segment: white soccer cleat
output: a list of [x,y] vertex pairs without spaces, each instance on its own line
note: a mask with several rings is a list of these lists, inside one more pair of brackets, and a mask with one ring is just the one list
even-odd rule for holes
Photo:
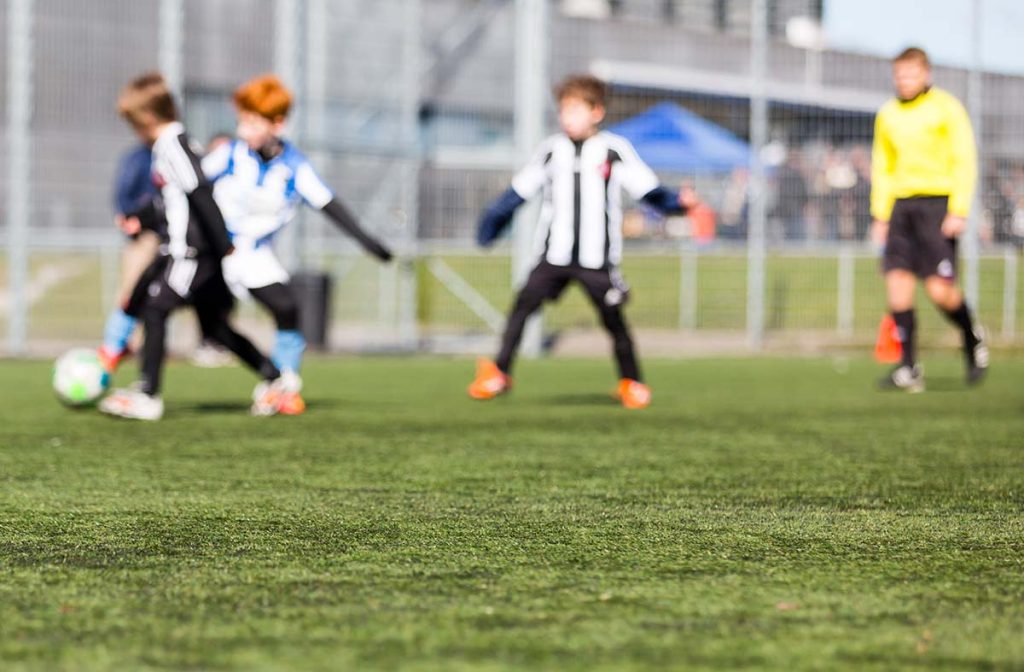
[[262,381],[256,385],[252,395],[253,401],[250,411],[251,415],[261,417],[276,415],[279,411],[281,401],[287,391],[283,376],[271,381]]
[[977,327],[974,332],[975,345],[969,349],[965,347],[965,351],[967,370],[967,381],[969,385],[976,385],[983,381],[988,369],[990,360],[990,354],[987,344],[986,333],[983,327]]
[[896,390],[901,390],[912,393],[919,393],[924,392],[925,386],[923,368],[919,363],[913,366],[901,365],[895,368],[885,377],[879,382],[879,386],[883,389]]
[[98,408],[103,413],[122,418],[149,421],[156,421],[162,418],[164,410],[164,405],[161,397],[153,397],[138,390],[126,389],[117,389],[100,401]]

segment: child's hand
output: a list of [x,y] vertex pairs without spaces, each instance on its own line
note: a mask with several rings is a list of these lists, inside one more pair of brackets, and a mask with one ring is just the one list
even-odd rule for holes
[[137,235],[141,230],[141,223],[138,217],[132,216],[126,217],[122,215],[117,215],[115,218],[115,223],[123,233],[129,236]]

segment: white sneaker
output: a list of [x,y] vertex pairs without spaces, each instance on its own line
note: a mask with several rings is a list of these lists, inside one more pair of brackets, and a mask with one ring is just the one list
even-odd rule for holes
[[116,389],[99,402],[98,408],[102,413],[123,418],[150,421],[161,420],[164,410],[164,405],[161,397],[153,397],[138,390],[126,389]]
[[286,368],[285,370],[282,370],[280,379],[282,384],[283,390],[290,393],[301,393],[303,386],[303,382],[301,377],[295,372]]
[[278,413],[281,400],[286,391],[283,376],[271,381],[262,381],[255,386],[252,397],[253,401],[250,411],[251,415],[260,417],[271,416]]
[[881,389],[902,390],[912,393],[919,393],[924,392],[925,386],[923,368],[920,364],[915,364],[913,367],[905,365],[898,366],[879,382]]

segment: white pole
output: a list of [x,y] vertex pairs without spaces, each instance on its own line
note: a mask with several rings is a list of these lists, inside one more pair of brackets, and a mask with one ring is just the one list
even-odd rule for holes
[[[295,111],[291,116],[289,132],[295,142],[300,143],[305,130],[303,122],[305,111],[303,64],[301,56],[303,47],[302,32],[305,0],[274,0],[274,50],[273,63],[276,74],[293,93],[296,101]],[[302,223],[301,218],[281,232],[278,242],[278,252],[286,267],[293,271],[299,264],[299,256],[297,227]]]
[[[983,157],[983,95],[982,34],[983,17],[981,0],[972,0],[971,35],[972,61],[968,79],[967,105],[978,147],[978,155]],[[965,298],[973,311],[978,312],[980,293],[979,230],[982,217],[982,210],[979,187],[975,192],[967,227],[963,237],[963,249],[965,273],[964,278]],[[981,178],[981,165],[979,161],[979,178]]]
[[[327,0],[308,0],[306,23],[306,76],[305,89],[307,93],[304,138],[308,145],[308,155],[315,168],[322,173],[327,165],[328,155],[322,148],[326,142],[327,130],[326,122],[327,108],[328,63],[329,55],[328,48],[330,17]],[[325,268],[325,220],[321,217],[316,217],[306,222],[302,256],[311,267],[318,272]]]
[[[544,137],[546,102],[548,98],[549,60],[548,52],[550,40],[547,2],[543,0],[516,0],[515,103],[514,116],[517,160],[521,164],[526,162]],[[522,286],[536,261],[533,248],[533,237],[539,210],[536,204],[521,208],[514,222],[512,264],[512,283],[516,290]],[[529,359],[540,355],[542,340],[542,319],[539,313],[526,324],[520,352]]]
[[698,252],[692,244],[684,244],[681,248],[679,260],[680,264],[680,310],[679,323],[680,329],[687,330],[697,329],[698,313]]
[[1006,246],[1004,254],[1004,280],[1003,303],[1003,321],[1002,330],[1004,339],[1009,343],[1016,337],[1017,292],[1018,282],[1018,252],[1013,246]]
[[765,260],[766,252],[765,233],[767,220],[765,168],[762,159],[762,151],[767,141],[768,131],[767,74],[768,38],[767,11],[767,0],[752,0],[751,69],[752,82],[751,99],[750,135],[751,139],[750,202],[748,244],[747,327],[748,342],[751,349],[760,350],[764,345],[765,293]]
[[418,342],[418,324],[416,254],[417,250],[420,196],[419,189],[421,152],[419,145],[419,112],[421,101],[421,89],[420,78],[422,59],[422,0],[406,0],[402,52],[402,89],[401,104],[403,159],[401,205],[403,213],[401,236],[405,251],[409,256],[398,260],[398,325],[399,339],[404,349],[416,349]]
[[9,355],[23,355],[27,348],[28,303],[27,304],[29,223],[31,212],[31,122],[33,102],[33,30],[34,0],[9,0],[7,22],[7,174],[7,188],[6,199],[8,283],[10,297],[8,321]]
[[844,338],[851,338],[854,330],[855,310],[855,257],[850,245],[844,244],[840,248],[838,259],[838,286],[837,309],[837,333]]
[[159,12],[158,61],[160,70],[171,89],[181,104],[184,91],[184,72],[183,63],[184,41],[184,0],[160,0]]

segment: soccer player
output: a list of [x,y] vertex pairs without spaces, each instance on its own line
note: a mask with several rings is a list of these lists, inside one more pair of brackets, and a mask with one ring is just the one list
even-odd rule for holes
[[619,270],[623,247],[621,190],[664,212],[683,212],[699,203],[692,190],[672,191],[660,186],[657,176],[638,156],[628,140],[598,128],[605,117],[606,84],[587,74],[568,77],[555,89],[561,132],[544,141],[531,161],[514,176],[511,187],[488,208],[480,221],[477,240],[482,247],[491,244],[509,224],[516,209],[535,195],[543,193],[543,205],[536,237],[536,252],[540,258],[514,302],[496,361],[481,359],[468,392],[473,399],[489,400],[511,389],[510,371],[527,319],[546,302],[557,299],[571,282],[580,282],[612,340],[620,378],[617,393],[625,408],[644,408],[650,404],[651,390],[643,383],[630,333],[622,310],[630,291]]
[[932,85],[932,72],[928,55],[919,48],[908,48],[893,59],[893,75],[897,98],[886,103],[876,116],[872,163],[871,207],[873,220],[872,237],[877,244],[884,244],[883,264],[888,302],[902,348],[902,360],[881,383],[884,388],[920,392],[925,389],[923,371],[916,358],[914,297],[917,279],[922,279],[929,298],[961,332],[968,384],[981,382],[989,364],[989,351],[957,284],[957,238],[965,230],[977,179],[977,155],[970,119],[960,102],[949,93]]
[[276,235],[294,218],[298,205],[303,202],[327,215],[336,225],[359,242],[368,252],[385,263],[393,257],[390,250],[362,230],[353,215],[323,182],[304,155],[282,136],[293,98],[287,88],[274,75],[264,75],[245,83],[234,92],[234,100],[238,116],[237,139],[224,144],[204,158],[202,165],[206,175],[214,184],[214,196],[223,214],[236,251],[224,261],[225,277],[232,291],[241,298],[252,297],[274,315],[277,331],[271,359],[283,374],[287,390],[280,404],[280,412],[295,415],[304,411],[299,372],[306,341],[299,329],[299,312],[296,298],[289,284],[289,275],[274,253],[272,243]]
[[233,301],[221,273],[221,260],[233,250],[225,225],[189,140],[181,124],[173,98],[162,75],[149,73],[134,80],[123,89],[118,100],[119,111],[143,141],[152,146],[153,178],[159,189],[167,221],[168,241],[157,260],[143,273],[129,304],[140,311],[145,328],[142,362],[142,376],[137,388],[114,391],[100,403],[100,410],[105,413],[131,419],[158,420],[163,416],[164,404],[159,394],[165,353],[166,322],[172,310],[187,304],[192,305],[208,333],[230,349],[263,378],[254,395],[253,414],[266,415],[275,413],[283,388],[279,370],[246,339],[233,330],[226,321]]

